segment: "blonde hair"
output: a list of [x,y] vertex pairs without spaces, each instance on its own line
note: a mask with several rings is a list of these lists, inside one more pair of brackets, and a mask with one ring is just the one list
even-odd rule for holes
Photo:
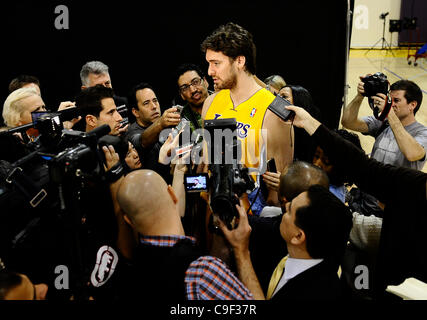
[[264,80],[264,82],[265,84],[275,88],[275,89],[279,90],[286,85],[286,83],[284,79],[279,75],[273,75],[268,77]]
[[3,106],[3,110],[2,114],[5,124],[9,127],[17,127],[22,114],[25,110],[25,106],[22,102],[22,100],[35,95],[39,96],[35,88],[25,87],[27,88],[21,88],[16,90],[9,94],[9,95],[5,101]]

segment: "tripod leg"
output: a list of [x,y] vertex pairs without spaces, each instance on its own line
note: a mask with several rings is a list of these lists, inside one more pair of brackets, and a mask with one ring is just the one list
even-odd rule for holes
[[394,55],[393,51],[391,47],[391,43],[388,43],[384,38],[384,41],[386,45],[387,46],[385,46],[387,51],[390,50],[393,56],[394,56]]
[[365,53],[365,55],[370,51],[375,48],[376,45],[381,41],[382,41],[382,38],[381,38]]

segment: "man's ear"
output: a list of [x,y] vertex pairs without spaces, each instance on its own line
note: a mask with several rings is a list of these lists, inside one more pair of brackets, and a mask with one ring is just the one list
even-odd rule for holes
[[411,101],[413,102],[409,103],[410,109],[413,113],[414,111],[417,106],[417,101]]
[[128,215],[123,213],[123,217],[125,221],[129,226],[133,227],[133,224],[131,220],[128,216]]
[[173,202],[175,203],[173,204],[177,204],[178,200],[178,198],[177,198],[175,193],[174,190],[171,185],[168,185],[168,192],[171,197]]
[[87,86],[82,85],[81,88],[81,90],[83,90],[87,88]]
[[94,128],[97,126],[98,118],[93,115],[88,114],[85,118],[86,122],[87,125]]
[[297,234],[292,237],[291,242],[292,244],[297,246],[300,245],[305,242],[306,238],[304,231],[302,229],[298,228],[298,230]]
[[237,64],[238,68],[243,70],[243,69],[245,65],[246,60],[245,56],[238,56],[236,59]]
[[278,192],[278,202],[280,205],[282,209],[282,213],[283,211],[283,209],[287,202],[288,202],[285,196],[280,196]]
[[139,118],[138,110],[132,107],[132,109],[131,110],[133,115],[137,118]]

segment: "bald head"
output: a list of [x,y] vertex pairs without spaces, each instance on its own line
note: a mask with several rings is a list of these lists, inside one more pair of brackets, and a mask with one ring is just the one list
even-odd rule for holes
[[117,193],[117,199],[121,209],[130,219],[139,232],[146,233],[142,231],[152,226],[170,218],[170,216],[177,215],[174,200],[174,195],[171,197],[171,190],[161,176],[155,172],[150,170],[136,170],[125,177]]
[[306,162],[300,161],[296,161],[288,167],[288,170],[282,174],[280,178],[279,193],[279,197],[281,198],[285,197],[287,201],[291,201],[297,196],[301,193],[308,190],[310,186],[317,184],[329,189],[329,180],[327,174],[321,169],[313,165]]

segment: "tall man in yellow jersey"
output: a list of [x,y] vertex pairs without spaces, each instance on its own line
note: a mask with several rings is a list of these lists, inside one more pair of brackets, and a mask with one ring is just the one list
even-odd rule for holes
[[[238,137],[241,139],[243,147],[242,151],[244,162],[247,167],[256,167],[260,168],[266,159],[275,158],[277,170],[282,172],[285,167],[293,161],[293,130],[290,125],[285,123],[267,108],[275,98],[273,94],[263,87],[255,76],[256,70],[255,64],[256,48],[251,34],[240,26],[231,22],[221,26],[203,41],[201,48],[209,65],[208,73],[213,79],[216,92],[205,100],[202,112],[202,120],[213,119],[236,118],[237,122]],[[265,145],[260,133],[260,129],[266,129],[267,155],[261,153]],[[277,200],[276,196],[271,199]]]

